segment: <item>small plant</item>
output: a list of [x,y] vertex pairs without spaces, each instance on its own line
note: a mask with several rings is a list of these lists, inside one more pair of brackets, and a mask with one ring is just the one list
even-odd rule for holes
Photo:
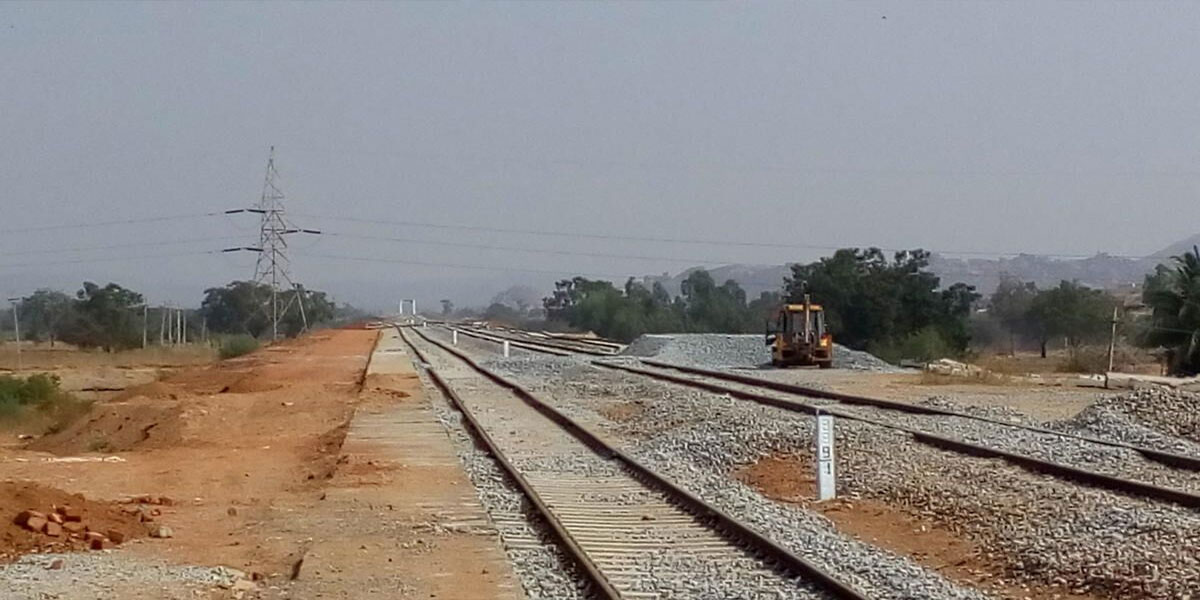
[[251,336],[247,335],[237,335],[222,340],[219,350],[219,355],[221,359],[228,359],[248,354],[258,349],[259,345],[258,340]]
[[27,377],[0,376],[0,419],[12,421],[30,421],[47,423],[46,430],[51,433],[63,430],[72,422],[90,410],[91,403],[77,398],[60,389],[60,381],[57,376],[43,373],[31,375]]
[[112,448],[111,442],[107,439],[103,437],[95,437],[89,443],[88,450],[92,452],[109,452]]

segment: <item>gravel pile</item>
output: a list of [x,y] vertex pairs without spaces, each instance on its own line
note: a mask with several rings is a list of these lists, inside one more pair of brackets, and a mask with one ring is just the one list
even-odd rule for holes
[[1081,433],[1188,454],[1200,455],[1200,393],[1157,387],[1150,387],[1104,398],[1093,403],[1072,418],[1050,424],[1050,428]]
[[[223,567],[178,566],[135,556],[125,552],[93,552],[62,554],[29,554],[10,564],[0,566],[0,599],[67,598],[118,598],[132,592],[149,593],[159,598],[175,600],[191,600],[209,593],[214,588],[229,588],[246,576],[241,572]],[[50,564],[61,561],[61,568],[51,569]]]
[[[771,353],[762,336],[757,334],[646,334],[637,338],[622,351],[619,355],[642,358],[653,358],[664,362],[704,368],[757,367],[771,364]],[[857,351],[835,344],[834,367],[846,369],[881,371],[897,371],[896,367],[868,353]]]
[[[841,495],[883,501],[912,515],[925,518],[972,541],[984,554],[981,559],[1004,558],[1005,575],[992,583],[1004,585],[1036,584],[1065,592],[1097,594],[1104,597],[1182,598],[1200,588],[1200,554],[1181,550],[1200,547],[1200,514],[1173,505],[1138,499],[1034,474],[1002,462],[966,457],[914,443],[904,434],[842,419],[836,424]],[[907,560],[839,536],[822,516],[769,500],[731,477],[731,471],[765,456],[792,453],[811,456],[811,418],[802,415],[607,371],[588,374],[565,372],[565,379],[542,380],[542,397],[561,406],[636,403],[637,410],[607,425],[638,458],[661,470],[692,491],[749,520],[783,544],[844,575],[846,579],[879,597],[959,598],[980,596],[955,586]],[[1073,460],[1108,461],[1110,455],[1033,438],[1020,439],[1021,451]],[[947,422],[945,433],[964,438],[988,436],[984,430],[959,429],[959,419]],[[662,388],[645,394],[635,391],[641,386]],[[592,422],[604,421],[599,410]]]

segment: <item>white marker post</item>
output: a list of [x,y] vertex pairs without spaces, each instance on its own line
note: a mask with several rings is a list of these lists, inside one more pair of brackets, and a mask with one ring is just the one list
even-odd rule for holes
[[817,474],[818,501],[830,500],[836,496],[836,487],[834,445],[834,422],[833,415],[818,413],[816,418]]
[[503,350],[503,357],[510,357],[510,343],[507,339],[502,342]]
[[453,331],[452,329],[452,344],[457,346],[458,342],[458,332],[455,328]]

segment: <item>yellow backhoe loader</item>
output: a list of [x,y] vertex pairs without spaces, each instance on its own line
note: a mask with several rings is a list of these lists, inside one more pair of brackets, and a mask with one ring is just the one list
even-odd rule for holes
[[771,347],[772,363],[776,367],[797,366],[817,366],[823,369],[832,367],[833,355],[833,337],[826,331],[823,306],[811,302],[809,295],[805,294],[803,304],[784,304],[777,312],[774,323],[768,321],[765,339],[767,345]]

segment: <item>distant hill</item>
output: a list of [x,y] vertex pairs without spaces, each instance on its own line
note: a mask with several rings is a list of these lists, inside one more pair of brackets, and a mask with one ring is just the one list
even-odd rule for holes
[[[1103,253],[1083,259],[1059,259],[1036,255],[1019,255],[1015,257],[990,259],[957,259],[934,254],[931,258],[930,269],[939,276],[944,285],[961,282],[973,285],[983,294],[990,294],[997,286],[1002,276],[1007,275],[1026,281],[1033,281],[1041,288],[1053,286],[1064,280],[1075,280],[1092,287],[1112,290],[1140,285],[1148,274],[1159,264],[1170,257],[1191,251],[1194,246],[1200,245],[1200,233],[1172,244],[1146,258],[1138,259],[1111,256]],[[735,264],[708,269],[718,284],[730,279],[737,281],[746,291],[749,299],[757,298],[762,291],[780,291],[784,277],[791,273],[787,265],[753,265]],[[646,276],[643,281],[648,286],[657,281],[662,282],[672,295],[680,294],[680,283],[693,271],[702,267],[693,267],[675,275]]]
[[1195,247],[1200,246],[1200,233],[1173,244],[1151,255],[1157,258],[1167,258],[1193,251]]

